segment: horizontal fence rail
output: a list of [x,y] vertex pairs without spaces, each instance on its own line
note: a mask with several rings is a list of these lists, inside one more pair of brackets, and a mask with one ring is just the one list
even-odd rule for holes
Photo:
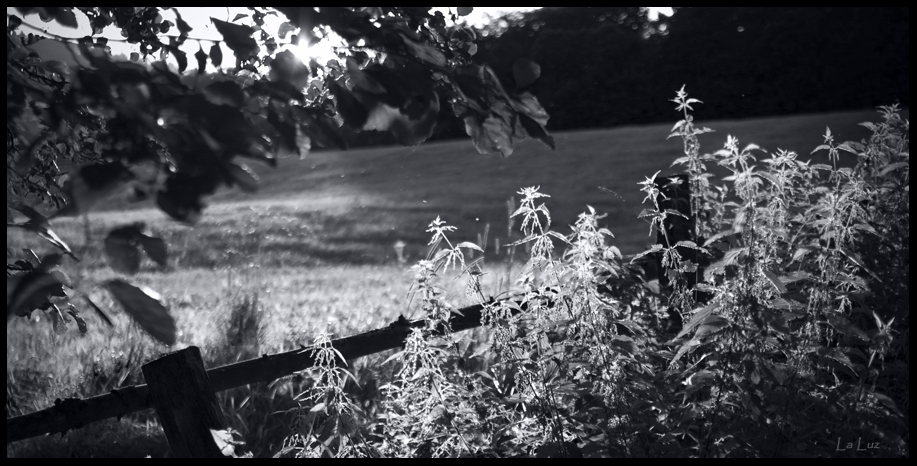
[[[125,415],[152,408],[147,384],[113,390],[107,394],[85,399],[57,399],[53,407],[7,419],[7,444],[44,434],[65,433],[70,430],[81,428],[91,423],[111,418],[120,418]],[[272,381],[313,366],[315,361],[311,354],[314,347],[305,347],[298,350],[271,355],[214,368],[206,371],[214,391],[222,391],[249,384]],[[423,328],[426,324],[425,320],[408,321],[402,317],[388,326],[352,336],[333,340],[332,344],[347,361],[401,346],[413,328]],[[458,332],[480,326],[482,313],[486,305],[492,305],[500,301],[485,303],[462,308],[450,317],[451,331]],[[520,309],[524,309],[524,303],[516,302]]]

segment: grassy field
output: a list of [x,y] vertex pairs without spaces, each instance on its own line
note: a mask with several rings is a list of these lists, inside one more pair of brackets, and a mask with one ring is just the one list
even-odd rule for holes
[[[201,345],[208,366],[308,344],[316,331],[327,329],[339,337],[385,325],[400,314],[411,315],[407,294],[412,278],[407,266],[427,253],[425,228],[437,216],[458,228],[453,241],[476,241],[489,223],[488,259],[495,264],[485,282],[485,293],[496,294],[506,289],[505,248],[497,255],[495,239],[504,245],[517,237],[507,238],[507,200],[523,186],[541,185],[556,228],[563,233],[587,204],[610,215],[604,220],[624,254],[639,252],[649,242],[647,225],[636,219],[642,198],[637,183],[658,170],[671,175],[670,163],[683,152],[679,139],[666,140],[671,124],[559,133],[556,152],[528,140],[509,159],[478,154],[468,140],[427,144],[416,148],[393,147],[312,153],[303,160],[281,160],[278,170],[256,167],[262,188],[255,196],[228,190],[215,195],[201,222],[193,228],[177,224],[150,206],[125,205],[115,200],[105,210],[91,214],[89,242],[81,219],[56,219],[52,227],[84,260],[77,265],[68,260],[64,267],[77,286],[107,310],[115,305],[97,284],[116,275],[103,264],[100,241],[109,227],[141,220],[170,244],[170,266],[160,271],[148,260],[133,281],[158,290],[178,321],[179,346]],[[90,332],[83,337],[75,330],[56,336],[47,323],[16,319],[7,325],[8,417],[51,406],[56,398],[93,396],[126,384],[142,383],[139,366],[168,349],[149,338],[118,311],[112,310],[116,325],[111,331],[89,314]],[[720,149],[728,133],[738,137],[742,146],[753,142],[773,152],[780,148],[797,151],[806,160],[828,125],[839,141],[861,138],[868,133],[856,123],[878,118],[872,111],[747,120],[695,122],[718,132],[701,136],[702,153]],[[148,413],[99,424],[59,438],[34,439],[8,446],[8,456],[103,456],[162,455],[166,444],[153,416]],[[290,397],[304,381],[288,380],[282,383],[239,389],[221,395],[235,428],[241,431],[256,455],[276,452],[286,424],[282,411],[296,406]],[[17,230],[8,230],[8,254],[19,254],[18,248],[51,251],[42,240]],[[355,368],[359,379],[370,378],[379,358],[367,358]],[[453,291],[455,305],[465,304],[460,283],[446,278],[441,284]],[[408,264],[397,262],[393,243],[404,240]],[[231,324],[239,316],[255,316],[243,326]],[[619,197],[600,191],[599,185],[614,191]]]

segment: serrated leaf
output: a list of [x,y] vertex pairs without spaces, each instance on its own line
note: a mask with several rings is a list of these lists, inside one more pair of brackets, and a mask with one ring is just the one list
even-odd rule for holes
[[883,404],[890,409],[899,416],[903,416],[896,404],[890,397],[881,393],[876,392],[872,392],[871,395],[875,397],[879,402]]
[[791,333],[789,328],[787,325],[784,313],[780,312],[776,312],[766,309],[761,311],[761,316],[766,323],[773,329],[785,335],[790,335]]
[[706,250],[701,247],[697,246],[697,244],[692,241],[683,240],[676,243],[675,247],[685,247],[691,249],[697,250],[701,252],[706,252]]
[[734,235],[735,231],[730,229],[728,230],[722,231],[714,235],[704,242],[702,246],[706,247],[718,240],[722,238]]
[[909,167],[909,162],[896,162],[898,163],[893,163],[883,168],[878,174],[879,176],[883,176],[894,170],[905,167]]
[[783,294],[787,292],[788,290],[784,283],[781,282],[778,276],[774,273],[768,270],[762,270],[762,272],[768,280],[777,289],[778,293]]
[[869,336],[862,330],[845,318],[840,316],[829,315],[827,318],[829,323],[838,331],[846,335],[853,336],[865,341],[869,341]]
[[700,323],[695,334],[694,338],[700,339],[714,333],[728,325],[729,321],[725,318],[719,315],[711,314]]
[[121,280],[108,280],[104,285],[127,313],[146,331],[153,337],[164,344],[171,346],[176,343],[176,324],[165,305],[161,302],[161,298],[158,293],[144,286],[137,287]]
[[868,268],[859,256],[855,253],[844,247],[838,249],[841,252],[851,260],[855,264],[861,268],[868,273],[868,274],[881,283],[882,281],[877,275]]
[[383,365],[383,366],[392,361],[399,360],[403,357],[405,352],[404,351],[400,351],[393,354],[386,359],[381,365]]
[[639,259],[647,255],[655,253],[661,251],[664,247],[660,244],[653,244],[649,249],[638,254],[634,256],[630,262],[632,264]]
[[677,339],[682,337],[699,325],[709,318],[715,311],[719,309],[719,305],[715,303],[712,303],[696,310],[690,321],[686,324],[676,337]]
[[483,253],[484,251],[477,245],[473,243],[469,242],[463,242],[456,245],[456,248],[463,248],[472,249]]
[[796,309],[800,309],[804,307],[801,303],[783,298],[776,298],[771,304],[771,306],[777,309],[781,309],[789,311]]
[[823,346],[819,346],[816,351],[819,356],[825,357],[839,362],[844,365],[848,368],[853,371],[853,364],[850,360],[848,356],[835,348],[828,348]]
[[747,252],[747,248],[743,247],[731,249],[725,253],[723,258],[707,267],[707,268],[704,272],[704,277],[705,281],[712,281],[712,277],[717,274],[725,273],[725,269],[727,266],[736,264],[740,257]]
[[692,350],[701,344],[700,340],[695,339],[691,339],[680,346],[676,353],[672,359],[672,363],[677,362],[683,355]]

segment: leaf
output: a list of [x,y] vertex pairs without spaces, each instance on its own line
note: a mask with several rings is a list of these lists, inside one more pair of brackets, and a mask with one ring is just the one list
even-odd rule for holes
[[143,234],[139,235],[139,242],[148,256],[159,265],[163,267],[167,265],[168,253],[165,241],[161,238],[148,236]]
[[466,16],[472,13],[473,9],[473,7],[457,7],[457,12],[458,16]]
[[735,248],[730,250],[725,253],[723,259],[712,264],[704,271],[704,279],[709,282],[712,281],[712,277],[716,274],[720,274],[725,273],[725,269],[727,266],[736,264],[739,257],[740,257],[747,252],[747,248],[742,247],[740,248]]
[[43,68],[62,76],[65,77],[69,74],[69,68],[66,62],[55,60],[50,60],[39,63],[35,65]]
[[244,90],[237,84],[231,81],[219,81],[211,84],[204,89],[204,93],[208,100],[213,103],[219,105],[228,105],[236,107],[242,107],[248,98]]
[[715,303],[712,303],[696,310],[692,318],[683,328],[676,337],[676,339],[680,338],[687,334],[695,327],[707,320],[713,313],[719,309],[719,305]]
[[204,207],[203,196],[213,194],[219,184],[220,180],[215,173],[201,173],[197,175],[190,175],[183,172],[179,172],[170,175],[167,179],[163,190],[157,192],[157,206],[175,219],[191,224],[195,223],[200,217]]
[[540,65],[533,61],[528,59],[521,58],[516,60],[513,65],[513,75],[518,88],[524,88],[532,84],[540,77],[541,69]]
[[71,308],[67,312],[76,322],[80,332],[83,334],[87,333],[88,328],[86,323],[84,319],[83,320],[75,310],[71,304]]
[[8,29],[11,30],[16,30],[22,23],[22,19],[17,16],[8,14]]
[[818,347],[816,352],[820,356],[832,359],[844,365],[852,371],[853,371],[853,364],[850,360],[849,357],[837,349],[835,348],[829,348],[822,346]]
[[137,242],[138,235],[141,234],[136,226],[131,225],[111,230],[104,240],[104,252],[108,261],[110,266],[115,270],[119,272],[133,275],[139,271],[141,259],[140,251]]
[[106,314],[102,311],[100,307],[95,304],[87,295],[83,294],[84,299],[90,306],[97,315],[111,328],[114,326],[112,322]]
[[726,318],[716,314],[712,314],[705,319],[698,327],[694,337],[696,339],[700,339],[714,333],[727,326],[729,322]]
[[219,43],[214,43],[211,48],[209,52],[209,57],[210,55],[211,62],[215,68],[219,68],[222,62],[222,58],[223,58],[221,49]]
[[21,203],[16,203],[7,207],[22,213],[28,218],[27,222],[20,224],[12,224],[7,226],[19,227],[35,233],[69,255],[74,259],[79,261],[70,248],[55,232],[50,229],[50,225],[48,219],[31,207]]
[[278,31],[278,39],[285,40],[288,33],[296,29],[295,26],[288,22],[284,22],[279,25]]
[[845,318],[840,316],[829,315],[827,318],[831,326],[841,333],[849,336],[853,336],[865,341],[869,341],[870,339],[868,335],[862,330]]
[[787,287],[782,283],[776,274],[768,270],[762,270],[762,272],[765,276],[777,290],[780,294],[784,294],[788,291]]
[[328,85],[334,97],[335,105],[337,111],[347,125],[354,129],[360,129],[366,124],[369,114],[365,107],[361,104],[357,100],[351,92],[336,82],[330,81]]
[[426,44],[417,42],[409,38],[405,35],[401,34],[402,39],[408,51],[414,56],[422,61],[423,61],[438,67],[445,67],[447,61],[445,55],[440,51],[434,47]]
[[49,312],[52,322],[52,327],[55,334],[61,335],[66,332],[66,324],[63,316],[60,310],[56,305],[52,305]]
[[477,245],[473,243],[469,242],[463,242],[456,245],[456,248],[463,248],[472,249],[483,253],[484,251]]
[[700,387],[715,381],[715,373],[705,370],[701,370],[696,373],[692,375],[685,381],[685,385],[687,385],[690,387]]
[[764,321],[773,329],[785,335],[789,335],[792,333],[787,325],[785,314],[781,312],[777,312],[767,309],[761,310],[761,315]]
[[346,143],[338,132],[336,127],[331,119],[326,115],[319,113],[310,111],[301,107],[297,106],[293,109],[300,122],[300,130],[321,147],[335,147],[341,150],[347,150]]
[[881,283],[883,282],[877,275],[868,268],[859,256],[855,253],[844,247],[838,249],[841,252],[851,260],[855,264],[861,268],[865,271],[875,279]]
[[909,162],[899,162],[888,165],[878,172],[878,176],[883,176],[894,170],[904,167],[909,167]]
[[35,309],[46,307],[46,303],[49,303],[49,297],[56,296],[61,297],[66,296],[61,281],[53,274],[39,269],[32,272],[7,278],[8,301],[7,305],[8,319],[11,315],[24,316],[28,315]]
[[[106,162],[89,164],[81,166],[75,175],[70,178],[64,186],[63,190],[72,202],[54,215],[56,216],[73,216],[90,211],[95,204],[113,194],[134,177],[131,173],[121,162]],[[131,63],[125,63],[133,67],[141,66]]]
[[256,56],[260,49],[252,35],[254,34],[255,29],[249,26],[233,24],[211,17],[211,20],[224,39],[224,43],[232,50],[239,61],[244,61]]
[[230,162],[229,167],[230,175],[232,179],[244,192],[251,193],[257,192],[259,187],[257,175],[253,172],[245,165],[237,165]]
[[177,9],[173,9],[176,16],[176,23],[180,33],[180,40],[183,41],[193,29],[184,21]]
[[553,150],[555,150],[555,142],[553,137],[549,134],[547,132],[544,127],[533,119],[526,115],[520,113],[519,117],[519,121],[529,136],[539,140]]
[[660,244],[653,244],[650,249],[642,252],[638,254],[633,257],[630,263],[632,264],[639,259],[647,255],[655,253],[661,251],[664,247]]
[[232,22],[234,22],[240,19],[244,18],[249,17],[249,15],[239,13],[241,14],[237,14],[233,19]]
[[208,56],[206,52],[204,52],[201,45],[198,52],[195,53],[195,58],[198,64],[198,75],[204,74],[206,67],[206,61]]
[[161,301],[161,297],[154,291],[144,286],[137,287],[121,280],[108,280],[104,285],[127,313],[146,331],[153,337],[164,344],[171,346],[176,343],[176,324],[165,305]]
[[697,244],[692,241],[683,240],[676,243],[675,247],[683,247],[696,250],[702,252],[706,253],[707,252],[704,248],[697,246]]
[[187,68],[188,64],[186,53],[176,47],[169,47],[169,51],[173,54],[178,63],[178,73],[180,74],[184,72]]
[[297,89],[303,89],[309,84],[310,78],[310,69],[303,63],[301,59],[288,50],[286,50],[277,54],[270,64],[270,77],[271,81],[278,81],[287,82]]
[[[57,7],[59,8],[53,8],[54,12],[53,15],[54,19],[60,24],[70,28],[78,29],[78,25],[75,14],[70,8]],[[45,8],[47,10],[52,8]]]
[[619,335],[614,337],[613,337],[609,344],[613,347],[628,354],[632,355],[637,353],[638,349],[634,342],[631,338],[624,336]]

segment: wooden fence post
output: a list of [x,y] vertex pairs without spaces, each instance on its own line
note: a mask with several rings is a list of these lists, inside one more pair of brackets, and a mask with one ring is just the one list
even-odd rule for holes
[[202,361],[199,347],[192,346],[163,357],[144,365],[142,369],[149,388],[151,405],[155,410],[171,447],[174,457],[224,457],[210,430],[222,430],[226,428],[226,421],[216,398]]

